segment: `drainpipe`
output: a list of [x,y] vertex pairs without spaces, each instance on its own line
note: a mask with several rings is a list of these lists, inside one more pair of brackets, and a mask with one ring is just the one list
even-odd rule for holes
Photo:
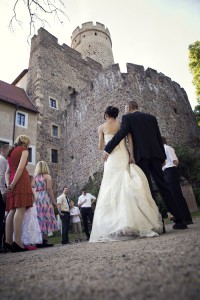
[[20,106],[19,104],[16,104],[15,113],[14,111],[14,116],[13,131],[12,143],[14,146],[15,136],[15,127],[16,119],[17,111]]

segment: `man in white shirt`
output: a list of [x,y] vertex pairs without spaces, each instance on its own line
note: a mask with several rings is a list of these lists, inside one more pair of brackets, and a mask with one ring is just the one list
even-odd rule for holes
[[8,144],[4,144],[6,145],[1,146],[0,151],[0,252],[4,252],[4,250],[2,246],[3,241],[2,241],[4,233],[5,228],[4,227],[4,223],[6,198],[6,189],[5,174],[7,167],[7,160],[6,158],[10,147]]
[[70,222],[70,205],[69,203],[70,201],[68,197],[69,190],[67,186],[66,185],[63,189],[63,193],[57,198],[57,205],[61,221],[62,221],[62,243],[63,245],[68,244],[70,244],[68,235]]
[[187,225],[191,224],[193,223],[191,215],[187,205],[187,203],[183,195],[180,184],[180,180],[179,173],[177,167],[179,163],[179,162],[174,149],[171,146],[167,145],[167,141],[163,136],[162,138],[166,155],[166,163],[163,167],[164,174],[165,180],[171,192],[176,203],[177,208],[181,211],[184,219]]
[[83,221],[83,224],[86,236],[88,241],[90,237],[90,235],[88,227],[88,218],[92,227],[93,217],[93,213],[94,215],[91,205],[92,207],[93,202],[97,201],[96,200],[96,197],[95,197],[89,193],[88,194],[85,188],[82,189],[82,194],[78,199],[78,206],[80,209]]

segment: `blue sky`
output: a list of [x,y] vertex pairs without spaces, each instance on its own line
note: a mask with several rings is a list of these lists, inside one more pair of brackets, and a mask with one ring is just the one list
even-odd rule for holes
[[[200,40],[200,0],[88,0],[65,0],[67,17],[62,18],[63,24],[61,25],[52,18],[48,17],[48,21],[50,25],[45,27],[48,31],[57,37],[60,44],[65,43],[71,46],[71,32],[78,26],[85,22],[91,21],[103,23],[110,30],[113,46],[113,51],[115,63],[119,63],[122,72],[126,72],[126,62],[142,65],[146,68],[150,67],[164,74],[180,84],[186,91],[192,107],[196,105],[195,87],[192,84],[192,77],[188,67],[188,46],[198,40]],[[28,67],[30,46],[27,42],[27,38],[29,31],[28,20],[26,10],[21,6],[19,9],[18,16],[23,22],[22,28],[16,24],[14,34],[8,28],[9,21],[12,14],[12,7],[15,0],[1,0],[0,7],[0,31],[1,45],[0,68],[0,80],[11,83],[18,75],[22,70]],[[36,33],[42,24],[36,23]]]

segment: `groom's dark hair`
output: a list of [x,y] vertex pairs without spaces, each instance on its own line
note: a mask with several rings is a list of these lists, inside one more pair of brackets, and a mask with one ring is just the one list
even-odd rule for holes
[[131,110],[137,110],[138,108],[138,104],[134,101],[130,101],[129,100],[128,105]]

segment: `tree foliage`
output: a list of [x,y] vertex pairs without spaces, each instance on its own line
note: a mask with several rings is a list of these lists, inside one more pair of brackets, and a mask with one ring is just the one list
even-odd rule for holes
[[[196,117],[198,124],[199,128],[200,126],[200,105],[199,103],[196,107],[195,105],[194,113]],[[200,101],[199,102],[200,104]]]
[[196,42],[190,45],[189,48],[189,67],[191,72],[193,76],[193,83],[195,87],[196,91],[197,101],[200,102],[200,41],[196,41]]
[[15,25],[16,23],[22,27],[22,21],[19,17],[19,12],[22,7],[24,7],[27,13],[29,21],[29,33],[31,37],[35,31],[35,25],[39,22],[43,28],[47,23],[48,25],[47,19],[47,15],[51,15],[55,18],[54,19],[58,21],[62,24],[63,22],[61,17],[66,16],[66,15],[64,11],[65,7],[65,0],[15,0],[14,4],[13,5],[13,15],[9,23],[9,28],[14,31]]

